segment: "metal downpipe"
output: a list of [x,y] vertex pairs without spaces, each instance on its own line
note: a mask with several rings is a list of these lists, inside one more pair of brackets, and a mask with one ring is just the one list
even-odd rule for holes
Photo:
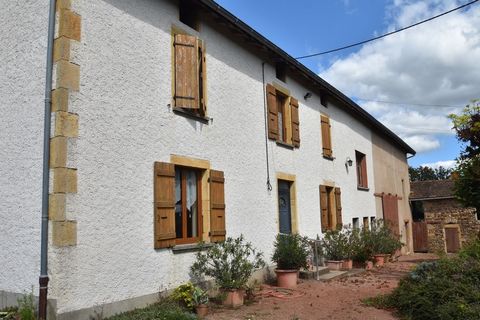
[[49,10],[48,33],[47,53],[45,87],[44,137],[43,160],[42,195],[41,230],[41,256],[40,265],[39,288],[39,307],[38,314],[39,320],[47,320],[47,306],[48,284],[49,280],[48,273],[48,224],[49,180],[50,174],[49,170],[50,154],[50,141],[51,119],[52,85],[53,63],[53,51],[55,31],[56,0],[50,0]]

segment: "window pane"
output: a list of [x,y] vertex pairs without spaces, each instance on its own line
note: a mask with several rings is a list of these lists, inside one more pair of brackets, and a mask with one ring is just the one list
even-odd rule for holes
[[181,172],[178,168],[175,171],[175,202],[176,200],[175,209],[175,221],[176,237],[178,238],[182,238],[182,199],[181,195],[182,193],[181,184]]
[[186,177],[186,202],[187,224],[187,238],[194,237],[198,237],[198,216],[197,207],[198,209],[197,200],[197,176],[195,171],[189,171],[185,171]]

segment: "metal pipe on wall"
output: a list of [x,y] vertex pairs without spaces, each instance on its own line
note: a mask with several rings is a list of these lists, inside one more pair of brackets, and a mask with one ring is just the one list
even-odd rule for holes
[[56,0],[50,0],[49,12],[47,50],[45,96],[44,129],[43,169],[42,188],[42,202],[41,225],[41,250],[40,265],[39,288],[39,299],[38,318],[41,320],[47,320],[47,306],[48,284],[49,280],[48,273],[48,224],[49,180],[50,176],[49,172],[50,152],[51,109],[52,97],[53,54],[55,30]]

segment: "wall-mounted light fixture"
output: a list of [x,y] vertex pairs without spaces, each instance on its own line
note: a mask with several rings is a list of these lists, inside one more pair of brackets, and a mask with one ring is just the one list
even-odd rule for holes
[[353,162],[350,157],[347,157],[345,162],[345,166],[347,166],[352,167],[353,163]]
[[311,92],[307,92],[304,96],[305,101],[306,100],[312,96],[312,93]]

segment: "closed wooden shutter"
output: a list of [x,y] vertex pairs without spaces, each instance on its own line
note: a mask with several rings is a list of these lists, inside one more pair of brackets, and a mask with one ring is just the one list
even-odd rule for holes
[[399,227],[398,204],[398,200],[397,196],[389,194],[384,194],[382,197],[382,205],[383,209],[384,221],[391,230],[394,235],[399,236]]
[[328,208],[328,195],[326,186],[320,185],[319,190],[320,188],[320,198],[321,218],[321,224],[322,232],[324,232],[329,229]]
[[360,166],[361,166],[361,187],[367,188],[368,187],[367,170],[366,159],[366,155],[363,155]]
[[174,40],[175,64],[175,93],[174,98],[176,107],[191,109],[200,109],[199,96],[199,75],[198,52],[198,41],[196,37],[182,34],[176,34]]
[[326,157],[332,157],[331,135],[330,128],[330,121],[328,117],[323,115],[321,115],[321,125],[322,143],[323,155]]
[[335,196],[336,214],[336,226],[337,228],[343,226],[342,213],[341,196],[341,192],[340,188],[336,187],[334,191],[335,192]]
[[211,242],[215,242],[224,241],[226,233],[225,220],[225,208],[224,181],[224,174],[222,171],[210,170],[210,180],[209,178],[210,186],[210,238]]
[[299,123],[299,107],[298,100],[294,98],[290,98],[291,115],[292,127],[292,142],[294,146],[298,148],[300,145]]
[[157,249],[175,246],[176,231],[175,233],[175,165],[168,163],[156,162],[154,166],[154,248]]
[[268,138],[270,139],[277,140],[279,136],[278,127],[278,114],[276,96],[276,90],[271,84],[267,84],[266,89],[267,98],[268,114]]

